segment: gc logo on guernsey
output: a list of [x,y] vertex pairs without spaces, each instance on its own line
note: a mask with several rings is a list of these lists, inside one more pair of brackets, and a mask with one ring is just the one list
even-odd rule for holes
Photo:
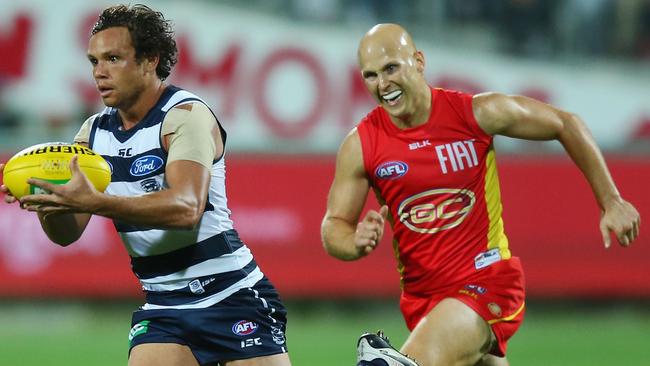
[[405,199],[399,206],[398,211],[399,220],[407,227],[413,231],[425,234],[431,234],[450,229],[460,225],[471,211],[476,201],[475,192],[465,189],[442,188],[425,191]]

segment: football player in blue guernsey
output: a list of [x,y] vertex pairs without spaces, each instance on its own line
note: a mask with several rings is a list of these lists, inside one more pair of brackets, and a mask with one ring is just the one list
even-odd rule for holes
[[[233,227],[226,201],[224,156],[226,133],[204,101],[193,94],[164,82],[176,60],[177,50],[170,24],[161,13],[142,5],[128,6],[120,5],[104,9],[92,30],[87,55],[97,87],[106,108],[86,120],[74,140],[91,148],[106,158],[112,168],[112,180],[105,193],[97,192],[79,169],[75,158],[71,161],[72,179],[65,185],[55,185],[34,179],[29,182],[52,193],[26,196],[20,199],[21,207],[38,213],[43,229],[52,241],[65,246],[79,239],[92,214],[112,219],[131,258],[132,268],[146,293],[146,303],[133,313],[128,366],[172,366],[205,365],[241,366],[290,366],[285,340],[286,311],[275,289],[257,265],[248,247],[241,241]],[[10,203],[16,200],[9,195],[5,200]]]

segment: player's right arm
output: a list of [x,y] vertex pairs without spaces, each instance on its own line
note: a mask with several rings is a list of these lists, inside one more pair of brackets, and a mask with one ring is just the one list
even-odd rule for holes
[[355,128],[344,140],[337,155],[335,176],[329,192],[326,212],[321,225],[321,235],[324,248],[331,256],[344,260],[354,260],[369,254],[376,246],[383,235],[385,219],[389,209],[384,205],[379,212],[372,210],[368,211],[360,223],[359,220],[366,201],[370,186],[364,167],[360,138]]
[[[66,246],[76,241],[80,238],[88,224],[92,215],[88,213],[60,213],[56,212],[50,213],[37,212],[37,214],[43,230],[50,240],[55,243],[62,246]],[[88,143],[84,141],[75,141],[79,144],[88,147]],[[87,123],[83,124],[82,131],[87,127]]]
[[[36,212],[42,228],[44,232],[52,242],[62,246],[66,246],[71,244],[79,239],[85,230],[89,222],[92,215],[88,213],[76,213],[54,212],[50,213]],[[74,139],[75,143],[88,147],[89,138],[92,122],[95,117],[94,115],[85,120]]]
[[[39,220],[44,231],[50,240],[59,245],[66,246],[79,239],[86,227],[92,215],[83,213],[56,213],[48,214],[38,213]],[[4,195],[4,202],[11,204],[18,201],[11,193],[5,185],[1,185],[0,190]],[[5,164],[0,164],[0,173],[2,173]]]
[[[55,243],[62,246],[66,246],[76,241],[80,238],[88,224],[92,215],[88,213],[61,213],[57,212],[49,213],[37,212],[37,214],[43,230],[50,240]],[[93,120],[95,119],[95,114],[85,120],[81,127],[75,136],[74,141],[78,144],[89,147],[88,142]]]

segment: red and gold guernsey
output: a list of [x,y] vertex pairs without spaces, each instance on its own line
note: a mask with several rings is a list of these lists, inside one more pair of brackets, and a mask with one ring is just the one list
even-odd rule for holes
[[492,137],[481,129],[474,117],[472,109],[472,95],[441,89],[432,89],[432,110],[428,121],[423,125],[403,130],[396,127],[382,107],[375,108],[357,126],[362,145],[364,164],[372,186],[380,202],[388,204],[394,237],[394,243],[403,289],[407,293],[425,295],[441,291],[455,284],[470,280],[483,269],[501,260],[510,259],[510,253],[501,215],[502,207]]

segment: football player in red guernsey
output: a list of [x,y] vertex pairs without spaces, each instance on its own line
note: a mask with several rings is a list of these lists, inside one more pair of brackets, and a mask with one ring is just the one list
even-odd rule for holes
[[[579,116],[526,97],[489,93],[473,95],[429,87],[424,76],[425,60],[405,29],[395,24],[380,24],[369,30],[361,40],[358,51],[359,66],[366,87],[379,104],[345,138],[338,153],[335,172],[322,225],[322,243],[329,254],[343,260],[355,260],[371,253],[383,235],[386,218],[392,226],[402,284],[400,307],[411,333],[401,350],[421,365],[509,365],[505,356],[507,342],[522,322],[525,306],[525,295],[523,273],[518,258],[512,255],[501,217],[502,210],[492,136],[500,135],[529,140],[558,140],[586,178],[602,211],[600,226],[605,246],[610,247],[610,233],[614,234],[620,245],[628,247],[639,235],[640,216],[635,208],[620,196],[599,149]],[[416,365],[399,359],[400,355],[381,337],[367,333],[359,341],[359,365],[389,364]],[[382,206],[378,211],[371,210],[361,217],[370,187],[375,191]]]

